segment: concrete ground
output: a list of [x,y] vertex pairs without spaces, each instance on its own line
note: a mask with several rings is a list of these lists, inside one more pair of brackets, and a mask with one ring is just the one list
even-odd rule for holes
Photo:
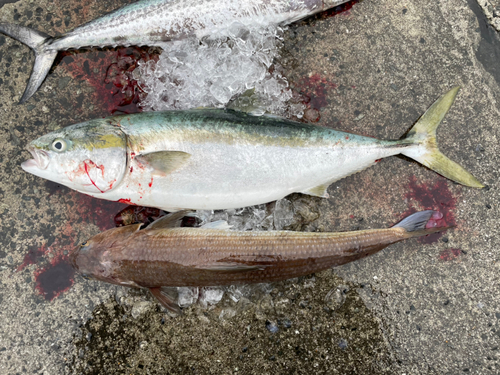
[[[76,277],[65,261],[68,250],[88,237],[114,225],[113,217],[124,205],[92,199],[24,173],[19,164],[30,156],[24,149],[27,142],[58,127],[109,114],[111,109],[131,111],[137,98],[123,97],[110,82],[103,82],[107,67],[125,54],[114,50],[62,54],[42,88],[26,105],[17,105],[33,62],[28,48],[0,35],[0,219],[2,234],[0,241],[0,373],[5,374],[161,374],[165,373],[228,374],[296,373],[355,374],[500,374],[499,237],[499,157],[500,38],[481,8],[494,9],[497,2],[469,0],[364,0],[335,17],[322,16],[292,25],[287,32],[282,62],[292,87],[310,97],[310,106],[321,114],[319,125],[386,139],[400,138],[437,97],[455,85],[463,86],[456,102],[437,132],[440,149],[483,181],[488,188],[478,190],[456,185],[412,161],[396,157],[383,160],[376,166],[331,185],[328,200],[298,195],[291,196],[296,217],[291,229],[333,231],[386,227],[416,209],[440,209],[446,224],[456,226],[443,234],[397,244],[369,258],[311,276],[272,285],[267,289],[256,287],[237,303],[228,298],[213,307],[190,306],[181,317],[171,318],[147,294]],[[0,21],[33,26],[54,36],[130,1],[0,0]]]

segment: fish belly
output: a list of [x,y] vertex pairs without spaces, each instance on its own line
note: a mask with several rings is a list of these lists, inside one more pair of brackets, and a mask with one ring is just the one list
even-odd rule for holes
[[236,145],[206,144],[180,144],[169,149],[186,152],[192,155],[186,165],[166,176],[155,175],[146,169],[133,169],[118,187],[108,192],[95,196],[111,200],[118,200],[139,205],[156,207],[171,211],[183,209],[225,209],[242,207],[270,202],[295,192],[304,192],[320,185],[328,184],[368,167],[378,159],[399,153],[396,148],[384,147],[377,144],[345,147],[284,147],[242,144]]

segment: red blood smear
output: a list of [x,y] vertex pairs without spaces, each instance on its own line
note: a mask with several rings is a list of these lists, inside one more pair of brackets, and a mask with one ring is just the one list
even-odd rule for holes
[[66,51],[61,54],[61,67],[65,68],[76,80],[86,80],[95,90],[92,97],[88,97],[84,100],[92,100],[95,106],[94,116],[106,116],[118,111],[124,113],[134,113],[142,111],[138,106],[141,96],[145,94],[138,85],[137,81],[132,78],[132,72],[138,65],[139,60],[158,60],[158,55],[148,47],[122,47],[124,48],[84,51]]
[[117,212],[121,211],[125,207],[122,203],[108,201],[95,198],[81,194],[76,192],[72,192],[75,203],[73,207],[74,213],[78,218],[87,223],[93,223],[102,231],[115,227],[114,222],[114,218]]
[[442,250],[439,256],[439,259],[443,261],[450,261],[456,259],[460,256],[462,255],[462,253],[461,249],[451,248],[447,249]]
[[[68,261],[68,253],[73,250],[78,239],[79,234],[77,230],[73,229],[73,223],[80,222],[93,223],[102,231],[115,227],[114,220],[115,215],[125,207],[123,204],[103,200],[84,195],[52,182],[47,182],[47,187],[51,195],[57,195],[62,204],[66,204],[68,220],[59,228],[59,234],[55,242],[49,246],[44,245],[39,248],[30,249],[22,264],[18,267],[18,271],[24,269],[27,265],[39,263],[38,269],[34,273],[36,291],[42,295],[46,300],[51,301],[69,289],[74,284],[74,269]],[[45,255],[50,251],[54,256],[51,262],[41,264],[45,259]]]
[[35,247],[30,248],[25,256],[22,264],[18,266],[17,271],[16,269],[17,272],[21,271],[29,265],[37,263],[43,259],[47,252],[47,248],[44,244],[43,246],[39,248]]
[[428,229],[432,228],[436,228],[441,227],[440,223],[443,218],[444,215],[441,212],[437,211],[431,216],[431,217],[426,224],[425,228]]
[[67,257],[59,257],[54,259],[51,263],[42,268],[37,269],[34,274],[36,282],[35,288],[47,301],[51,301],[66,291],[70,289],[74,282],[74,277],[75,271],[69,262]]
[[127,198],[128,199],[120,199],[117,201],[124,204],[133,205],[134,205],[133,201],[132,203],[131,200]]
[[[411,176],[406,197],[410,204],[410,208],[404,213],[402,218],[406,217],[415,212],[430,209],[440,212],[432,217],[426,227],[440,227],[455,226],[456,224],[453,211],[456,207],[457,198],[453,196],[448,187],[447,182],[444,178],[440,178],[432,185],[418,184],[416,176]],[[419,240],[422,243],[428,244],[436,242],[443,234],[443,232],[439,232],[424,237],[420,237]]]
[[318,14],[315,18],[320,19],[330,18],[339,14],[348,15],[350,15],[350,10],[354,5],[355,4],[359,2],[361,0],[354,0],[350,1],[330,9],[325,11]]
[[68,222],[71,223],[78,221],[82,221],[95,224],[102,231],[115,227],[114,220],[116,213],[122,210],[126,207],[124,204],[95,198],[79,193],[64,186],[50,181],[46,181],[46,186],[50,196],[55,195],[61,195],[62,201],[66,200],[68,216],[69,218]]
[[300,80],[296,88],[301,94],[306,96],[309,100],[307,104],[309,107],[317,110],[321,110],[324,107],[328,106],[327,96],[329,91],[336,88],[338,86],[326,78],[323,78],[318,74],[311,75],[313,76],[303,78]]

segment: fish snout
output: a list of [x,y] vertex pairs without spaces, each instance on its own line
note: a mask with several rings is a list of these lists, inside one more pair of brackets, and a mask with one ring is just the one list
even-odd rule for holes
[[45,151],[41,149],[39,149],[32,145],[28,145],[27,150],[32,154],[33,158],[26,161],[22,163],[23,168],[24,167],[36,167],[40,169],[45,170],[48,166],[50,159],[49,154]]

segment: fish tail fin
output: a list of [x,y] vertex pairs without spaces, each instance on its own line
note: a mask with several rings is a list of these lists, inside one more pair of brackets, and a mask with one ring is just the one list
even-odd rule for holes
[[392,227],[395,228],[402,228],[406,230],[405,238],[417,237],[446,230],[451,227],[436,227],[426,228],[427,224],[432,224],[432,219],[436,220],[443,217],[438,211],[430,210],[423,211],[417,212],[407,217],[401,221],[397,224]]
[[15,39],[31,48],[35,54],[35,63],[27,86],[19,104],[26,102],[38,89],[40,87],[49,71],[57,55],[58,51],[43,51],[42,47],[51,37],[44,33],[22,26],[10,24],[0,23],[0,33],[3,33]]
[[448,158],[439,151],[436,136],[436,130],[453,103],[460,88],[458,85],[442,96],[426,111],[412,128],[404,140],[419,147],[409,147],[401,153],[419,162],[434,171],[449,179],[466,186],[480,188],[485,187],[475,177],[458,164]]

